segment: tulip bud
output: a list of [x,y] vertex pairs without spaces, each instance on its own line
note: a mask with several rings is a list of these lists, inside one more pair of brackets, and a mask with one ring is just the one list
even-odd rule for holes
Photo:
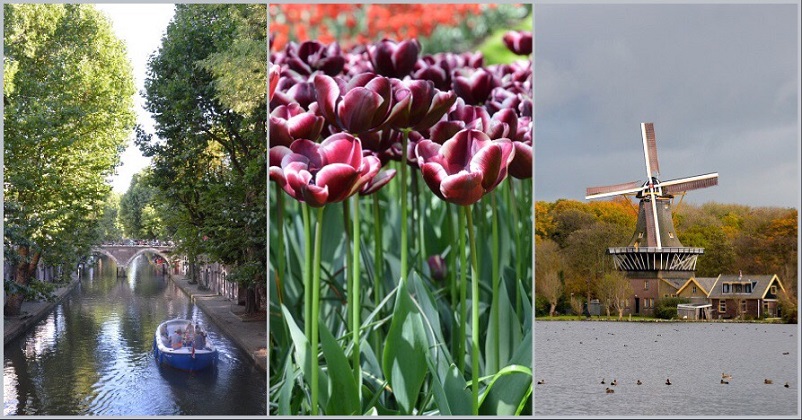
[[437,281],[442,281],[446,278],[447,274],[447,266],[444,258],[440,254],[430,256],[427,260],[432,278]]

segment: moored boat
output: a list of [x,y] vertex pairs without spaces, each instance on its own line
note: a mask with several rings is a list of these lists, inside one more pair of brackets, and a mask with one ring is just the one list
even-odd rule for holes
[[[196,348],[194,339],[195,333],[195,327],[190,320],[180,319],[166,321],[159,325],[155,332],[153,347],[154,357],[159,364],[165,364],[174,368],[189,371],[198,371],[217,364],[218,352],[206,336],[202,347]],[[180,345],[171,346],[171,338],[177,334],[181,336]]]

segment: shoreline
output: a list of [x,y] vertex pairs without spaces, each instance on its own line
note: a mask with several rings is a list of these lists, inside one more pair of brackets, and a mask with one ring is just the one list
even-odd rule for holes
[[780,318],[771,318],[763,320],[743,320],[721,319],[690,320],[653,318],[645,319],[644,318],[630,319],[624,318],[620,320],[615,317],[607,318],[597,317],[593,318],[571,317],[534,317],[535,322],[539,321],[548,322],[557,322],[561,321],[570,322],[605,322],[626,323],[630,322],[635,323],[716,323],[735,324],[739,323],[748,324],[787,324]]
[[189,284],[184,275],[167,273],[167,277],[175,285],[197,305],[234,344],[247,354],[256,367],[266,374],[267,362],[267,339],[266,320],[247,321],[243,320],[232,310],[232,306],[239,306],[222,296],[214,294],[209,291],[199,290],[196,285]]
[[68,295],[75,289],[80,282],[80,279],[76,277],[67,284],[54,290],[55,299],[52,301],[24,301],[21,308],[20,315],[12,316],[4,316],[4,347],[26,332],[33,326],[50,314],[57,305]]

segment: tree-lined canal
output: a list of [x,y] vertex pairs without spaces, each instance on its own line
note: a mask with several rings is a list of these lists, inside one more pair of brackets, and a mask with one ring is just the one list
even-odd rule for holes
[[[144,254],[131,263],[127,277],[117,279],[114,265],[104,258],[102,268],[84,272],[81,284],[44,319],[25,334],[4,347],[4,415],[215,415],[249,415],[266,414],[266,374],[256,368],[246,355],[221,333],[213,323],[170,281],[154,271]],[[207,371],[191,373],[158,366],[152,355],[153,334],[156,327],[165,320],[174,318],[191,319],[201,324],[220,351],[217,367]]]

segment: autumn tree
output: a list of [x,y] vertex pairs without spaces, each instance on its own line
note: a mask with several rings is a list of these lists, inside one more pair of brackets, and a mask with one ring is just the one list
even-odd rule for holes
[[553,316],[564,289],[561,278],[564,262],[558,245],[553,241],[545,239],[536,244],[536,271],[536,277],[535,286],[537,294],[547,299],[550,305],[549,316]]
[[5,4],[4,9],[4,166],[5,220],[4,251],[5,261],[13,266],[12,281],[5,283],[7,295],[4,312],[10,315],[18,314],[28,285],[40,260],[68,268],[99,239],[97,225],[102,216],[105,200],[111,188],[104,181],[113,174],[134,123],[133,102],[134,87],[132,73],[122,42],[115,38],[109,21],[90,4]]

